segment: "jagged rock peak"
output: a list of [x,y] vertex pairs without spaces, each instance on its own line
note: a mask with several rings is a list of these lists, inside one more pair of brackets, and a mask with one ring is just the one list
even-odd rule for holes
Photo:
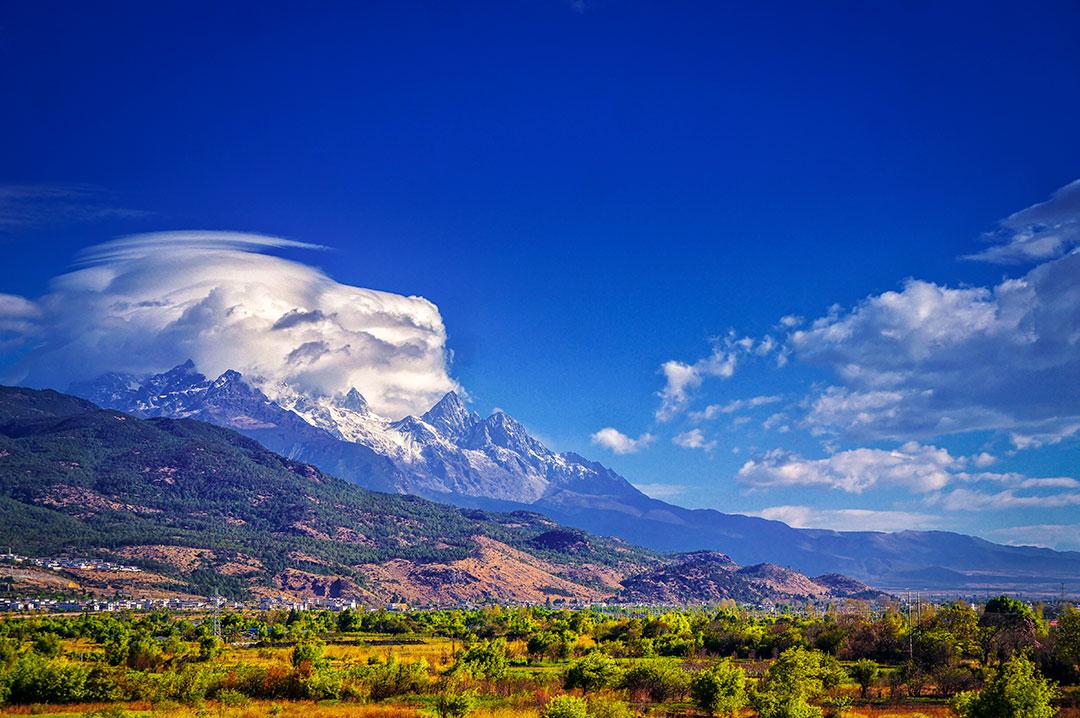
[[460,396],[456,392],[452,391],[444,395],[442,399],[429,409],[421,418],[445,436],[455,439],[480,421],[480,416],[468,410]]
[[437,436],[432,426],[422,419],[411,415],[408,415],[390,425],[392,428],[403,434],[423,443],[427,443],[438,440]]
[[368,403],[362,394],[353,386],[339,401],[339,405],[344,408],[359,413],[366,414],[370,412]]
[[196,383],[205,380],[204,376],[198,372],[193,361],[190,359],[164,372],[150,376],[146,379],[145,384],[156,388],[166,388],[175,387],[179,385]]
[[248,383],[245,379],[242,374],[234,370],[228,369],[212,382],[209,389],[211,395],[220,396],[224,395],[237,396],[258,395],[261,399],[264,395]]
[[215,385],[221,385],[242,380],[242,374],[234,370],[230,369],[220,375],[214,382]]

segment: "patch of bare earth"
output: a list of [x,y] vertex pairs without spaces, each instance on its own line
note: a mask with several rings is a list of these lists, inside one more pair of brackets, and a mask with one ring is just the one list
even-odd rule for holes
[[310,563],[320,565],[331,565],[326,561],[316,556],[300,551],[290,551],[286,556],[292,561]]
[[241,576],[261,571],[264,568],[262,562],[256,558],[238,554],[236,557],[217,566],[216,571],[221,574],[233,576]]
[[317,529],[308,523],[300,521],[298,521],[291,524],[289,527],[293,532],[322,540],[330,541],[330,536],[327,534]]
[[189,573],[204,566],[213,559],[214,553],[210,549],[163,545],[142,545],[125,547],[115,550],[114,554],[122,558],[148,560],[167,565],[177,569],[184,573]]
[[177,582],[163,575],[147,571],[136,572],[83,570],[67,570],[84,589],[101,596],[109,596],[119,593],[125,597],[138,598],[188,598],[192,595],[170,588]]
[[370,595],[350,578],[346,577],[320,575],[292,568],[288,568],[275,578],[275,590],[271,595],[280,595],[284,594],[294,598],[312,599],[317,598],[363,598]]
[[376,543],[373,539],[350,528],[346,527],[337,527],[334,531],[334,540],[339,542],[370,547],[375,547]]
[[13,591],[68,590],[82,587],[76,582],[69,577],[63,576],[44,569],[29,567],[25,568],[20,567],[16,568],[5,569],[5,576],[10,572]]
[[360,567],[372,579],[375,592],[388,598],[395,596],[412,603],[431,604],[446,604],[492,600],[514,602],[543,603],[550,597],[564,597],[582,600],[600,600],[606,592],[587,587],[560,576],[560,568],[488,537],[475,537],[476,550],[471,556],[445,564],[418,564],[401,559]]
[[161,513],[160,509],[151,508],[113,500],[88,488],[84,487],[60,484],[51,487],[45,495],[37,499],[37,503],[53,508],[77,507],[76,517],[85,518],[106,511],[120,511],[138,514],[154,514]]

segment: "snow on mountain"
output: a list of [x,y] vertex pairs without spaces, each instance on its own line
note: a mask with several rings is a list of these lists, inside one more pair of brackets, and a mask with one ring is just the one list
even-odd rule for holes
[[[108,373],[96,381],[72,386],[71,391],[107,407],[146,417],[196,418],[247,432],[263,442],[270,435],[274,449],[313,460],[328,453],[340,464],[340,452],[326,442],[359,445],[390,461],[398,470],[389,481],[392,490],[429,496],[470,496],[529,504],[564,491],[632,497],[641,495],[630,484],[612,471],[574,455],[553,452],[530,434],[524,426],[500,410],[485,419],[468,409],[459,395],[451,391],[420,417],[410,416],[394,421],[374,413],[356,387],[335,396],[314,396],[285,384],[259,384],[230,369],[212,382],[197,371],[191,360],[166,372],[144,377]],[[365,483],[363,475],[344,473],[359,483]],[[312,453],[311,444],[320,444],[317,452]]]
[[912,585],[981,590],[989,584],[1007,590],[1055,587],[1080,575],[1080,554],[993,544],[977,538],[944,532],[843,532],[792,528],[780,522],[704,509],[687,509],[645,496],[614,471],[571,452],[554,453],[501,410],[485,418],[469,411],[459,395],[448,394],[420,417],[407,416],[395,422],[372,411],[357,388],[334,396],[314,396],[285,385],[272,385],[230,370],[210,381],[188,362],[161,374],[139,377],[111,372],[92,382],[72,386],[70,391],[103,406],[145,417],[193,418],[234,429],[280,455],[319,467],[324,472],[375,490],[419,495],[463,506],[508,511],[527,507],[567,525],[604,535],[613,535],[658,550],[721,549],[742,564],[770,562],[789,566],[809,575],[842,573],[903,591]]
[[420,418],[424,421],[435,428],[440,434],[452,440],[458,440],[473,427],[482,421],[481,417],[474,412],[469,412],[464,403],[456,392],[449,392]]

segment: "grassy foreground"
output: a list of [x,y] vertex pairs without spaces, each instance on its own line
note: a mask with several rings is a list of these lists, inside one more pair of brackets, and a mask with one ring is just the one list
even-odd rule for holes
[[891,608],[875,615],[862,606],[825,613],[756,614],[731,607],[698,611],[610,612],[514,608],[413,612],[288,612],[210,616],[91,614],[79,616],[5,617],[0,622],[0,714],[172,718],[343,718],[348,715],[381,718],[615,718],[718,715],[769,718],[878,718],[911,716],[977,718],[1079,718],[1076,649],[1080,614],[1066,606],[1051,619],[1021,603],[996,599],[980,610],[960,604],[932,608],[914,620]]

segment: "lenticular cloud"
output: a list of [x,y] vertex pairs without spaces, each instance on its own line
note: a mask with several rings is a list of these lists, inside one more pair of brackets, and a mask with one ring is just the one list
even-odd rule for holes
[[137,235],[101,245],[85,252],[76,271],[52,279],[49,292],[34,303],[8,295],[0,296],[0,330],[6,330],[8,345],[21,342],[24,353],[7,380],[35,386],[66,388],[71,382],[91,379],[107,371],[139,373],[162,371],[191,357],[200,371],[212,377],[230,368],[241,372],[273,396],[283,383],[305,392],[330,395],[357,387],[375,410],[393,417],[425,410],[444,393],[456,387],[447,372],[446,332],[437,307],[427,300],[341,284],[314,267],[264,253],[271,248],[319,248],[279,238],[229,232],[172,232]]

